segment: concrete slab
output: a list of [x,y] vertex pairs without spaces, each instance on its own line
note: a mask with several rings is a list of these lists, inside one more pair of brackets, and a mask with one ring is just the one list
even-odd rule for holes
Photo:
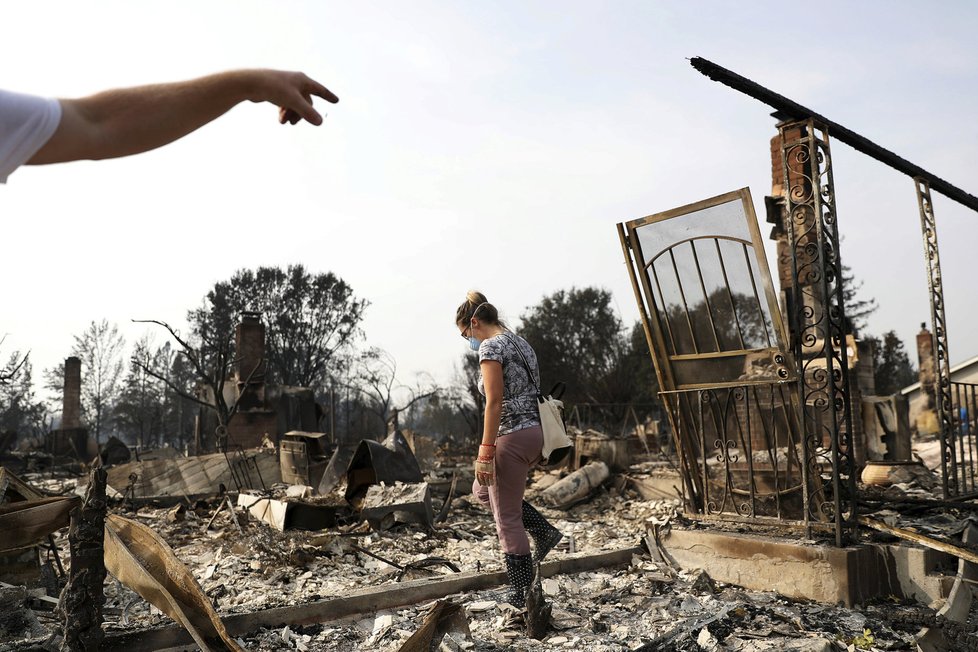
[[946,596],[953,579],[941,574],[941,568],[953,568],[953,560],[938,552],[904,544],[881,545],[869,544],[842,548],[783,538],[708,530],[684,530],[674,528],[660,538],[664,553],[684,570],[703,569],[715,580],[749,589],[775,591],[790,598],[807,599],[827,604],[843,604],[850,607],[873,598],[892,595],[902,598],[911,598],[925,604]]

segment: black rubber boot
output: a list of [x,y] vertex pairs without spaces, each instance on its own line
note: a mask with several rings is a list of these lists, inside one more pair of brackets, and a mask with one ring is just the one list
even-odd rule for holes
[[528,554],[524,555],[505,553],[505,562],[507,575],[511,586],[506,595],[506,601],[518,609],[524,609],[526,600],[526,592],[533,578],[533,563],[532,556]]
[[558,529],[548,522],[544,516],[524,500],[522,504],[522,521],[525,529],[534,541],[533,561],[540,563],[549,552],[564,537]]

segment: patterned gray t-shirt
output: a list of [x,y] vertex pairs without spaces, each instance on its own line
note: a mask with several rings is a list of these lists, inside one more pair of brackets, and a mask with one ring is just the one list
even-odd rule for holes
[[[487,360],[500,362],[503,370],[504,390],[498,435],[503,435],[511,432],[540,424],[537,396],[537,388],[539,384],[539,369],[536,355],[529,343],[520,336],[507,332],[482,341],[479,348],[479,357],[480,363]],[[527,363],[533,371],[533,379],[530,378],[522,360],[515,346],[519,346]],[[483,379],[480,371],[478,386],[479,392],[485,395]]]

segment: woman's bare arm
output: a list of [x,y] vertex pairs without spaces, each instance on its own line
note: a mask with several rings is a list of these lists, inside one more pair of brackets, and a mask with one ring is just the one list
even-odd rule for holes
[[504,390],[502,367],[501,363],[497,361],[484,360],[480,364],[486,398],[486,403],[484,421],[484,429],[481,443],[489,445],[495,444],[500,422],[502,402]]

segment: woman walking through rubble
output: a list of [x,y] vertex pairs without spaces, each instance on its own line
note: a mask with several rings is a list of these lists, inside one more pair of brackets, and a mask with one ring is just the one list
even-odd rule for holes
[[[498,312],[482,293],[471,291],[457,310],[456,323],[462,336],[479,355],[480,369],[479,390],[486,398],[482,439],[475,465],[476,476],[472,492],[492,511],[511,587],[506,598],[513,606],[523,609],[526,591],[532,579],[533,563],[541,561],[562,537],[561,533],[523,499],[529,470],[542,459],[543,434],[540,424],[538,401],[539,370],[535,353],[527,341],[509,331],[499,319]],[[534,553],[531,557],[528,533],[534,540]]]

